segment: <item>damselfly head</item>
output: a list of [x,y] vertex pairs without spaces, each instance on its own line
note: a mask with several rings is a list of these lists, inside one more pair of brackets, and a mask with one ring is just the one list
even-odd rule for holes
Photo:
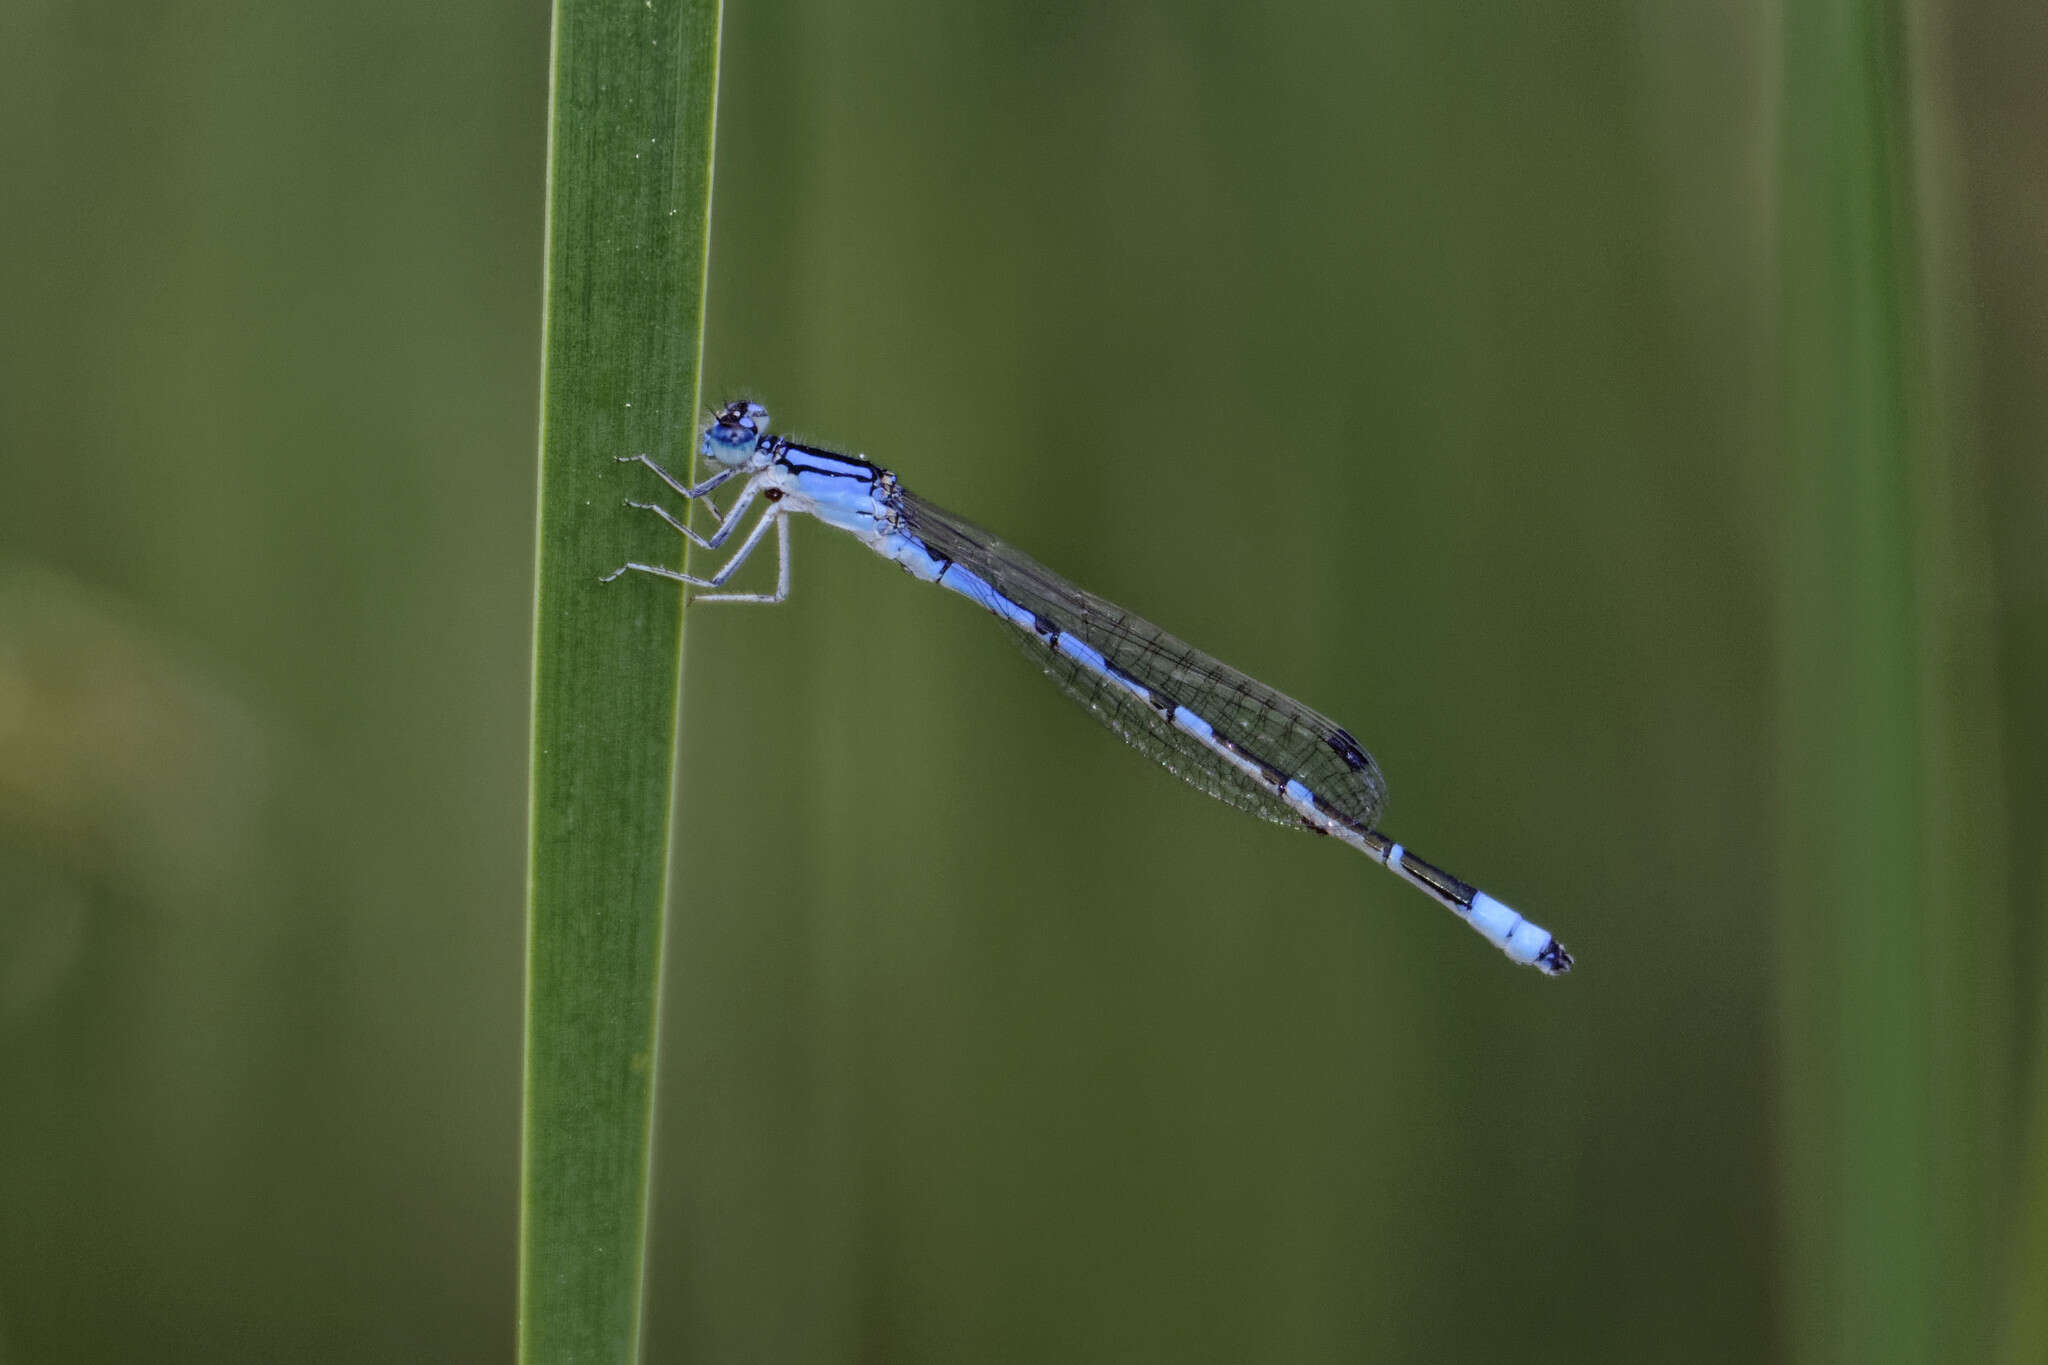
[[767,430],[768,412],[761,404],[739,400],[728,404],[718,412],[705,430],[701,444],[702,454],[708,459],[725,466],[736,467],[744,463],[753,455],[761,436]]

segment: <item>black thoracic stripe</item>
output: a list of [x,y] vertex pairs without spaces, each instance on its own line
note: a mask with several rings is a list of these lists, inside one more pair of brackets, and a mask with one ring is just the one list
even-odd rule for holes
[[[863,459],[830,451],[793,444],[786,444],[780,453],[781,462],[793,469],[830,477],[849,477],[872,483],[885,472],[881,468]],[[866,472],[864,476],[839,469],[826,468],[794,458],[806,455],[815,459],[828,460],[835,464],[857,466]]]

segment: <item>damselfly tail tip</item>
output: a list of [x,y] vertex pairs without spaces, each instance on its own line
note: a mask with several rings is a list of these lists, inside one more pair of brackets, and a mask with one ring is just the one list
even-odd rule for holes
[[1470,923],[1505,952],[1513,961],[1535,967],[1547,975],[1556,976],[1568,972],[1574,964],[1572,956],[1554,936],[1485,892],[1474,890],[1466,914]]

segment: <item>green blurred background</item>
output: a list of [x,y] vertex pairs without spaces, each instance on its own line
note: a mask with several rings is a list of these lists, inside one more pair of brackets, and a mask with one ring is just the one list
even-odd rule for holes
[[[1907,1318],[1877,1344],[1896,1359],[2034,1360],[2048,1350],[2048,1158],[2040,1154],[2048,785],[2048,388],[2048,23],[2021,0],[1913,13],[1898,34],[1902,316],[1917,381],[1887,515],[1866,520],[1804,449],[1798,301],[1828,252],[1801,258],[1800,53],[1768,6],[734,4],[726,11],[705,394],[755,393],[797,434],[866,453],[1075,578],[1347,721],[1390,775],[1389,831],[1560,932],[1582,969],[1559,983],[1519,970],[1359,858],[1205,803],[1091,726],[976,613],[811,527],[797,528],[795,597],[780,611],[710,608],[691,617],[646,1343],[652,1360],[1719,1360],[1873,1358],[1845,1320]],[[547,50],[544,6],[8,3],[0,30],[0,1361],[505,1359],[513,1338],[525,795]],[[1831,702],[1828,518],[1904,569],[1870,599],[1913,627],[1884,659],[1913,705],[1860,730],[1869,781],[1830,796]],[[1854,868],[1898,866],[1899,829],[1858,823],[1863,799],[1914,816],[1892,917],[1862,921]]]

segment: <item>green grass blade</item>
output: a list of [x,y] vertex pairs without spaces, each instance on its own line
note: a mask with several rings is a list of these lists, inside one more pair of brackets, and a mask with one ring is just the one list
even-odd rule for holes
[[[2024,1132],[2035,1137],[2032,1157],[2021,1163],[2021,1175],[2011,1231],[2012,1252],[2000,1287],[2004,1292],[1997,1353],[1990,1357],[2001,1365],[2022,1365],[2048,1358],[2048,1297],[2040,1289],[2048,1280],[2048,1159],[2039,1154],[2040,1135],[2048,1132],[2048,1089],[2040,1089],[2038,1081],[2032,1112],[2025,1116]],[[2040,1076],[2045,1068],[2037,1060],[2035,1075]],[[2037,1024],[2036,1038],[2047,1037]]]
[[719,6],[716,0],[558,0],[554,13],[533,714],[520,1280],[520,1360],[630,1362],[638,1355],[649,1173],[649,1144],[678,699],[681,594],[645,579],[600,587],[598,577],[627,558],[681,557],[674,535],[620,507],[622,497],[650,491],[612,457],[645,450],[686,468],[696,424],[713,139]]
[[1996,743],[1987,737],[1988,571],[1975,554],[1984,492],[1942,391],[1953,362],[1943,351],[1939,176],[1915,79],[1924,73],[1905,6],[1886,0],[1816,0],[1786,7],[1782,117],[1788,443],[1781,612],[1781,856],[1785,933],[1781,1085],[1788,1322],[1794,1359],[1929,1363],[1976,1353],[1991,1298],[1986,1171],[1999,1167],[1998,1044],[2011,1033],[1999,972],[1984,950],[2002,903]]

